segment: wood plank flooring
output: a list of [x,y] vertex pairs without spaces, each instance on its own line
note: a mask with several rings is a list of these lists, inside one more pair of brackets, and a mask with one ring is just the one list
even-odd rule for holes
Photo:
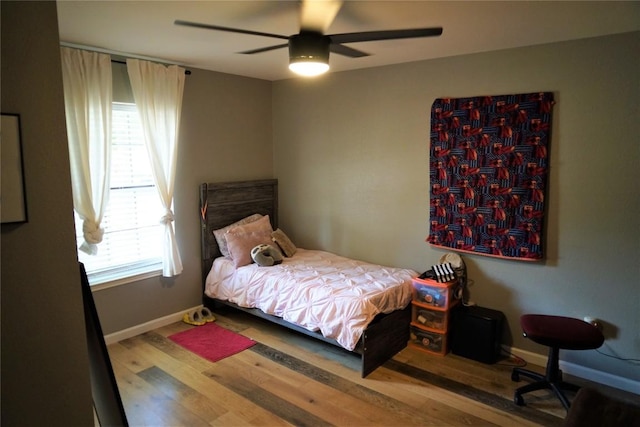
[[[216,314],[218,324],[256,340],[258,344],[238,354],[214,363],[205,360],[172,342],[166,336],[193,327],[180,322],[110,345],[108,349],[129,423],[133,426],[235,426],[246,425],[279,426],[561,426],[566,412],[551,392],[543,391],[525,395],[526,407],[518,407],[513,402],[513,392],[517,385],[509,379],[512,367],[521,361],[506,358],[495,365],[487,365],[450,354],[445,357],[429,355],[409,347],[364,379],[360,378],[358,357],[345,351],[240,312],[230,310]],[[544,368],[528,366],[541,372]]]

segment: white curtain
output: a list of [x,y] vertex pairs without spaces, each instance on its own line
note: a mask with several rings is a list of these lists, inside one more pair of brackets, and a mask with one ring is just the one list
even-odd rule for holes
[[127,59],[127,67],[135,102],[140,113],[144,136],[152,167],[154,178],[165,212],[160,220],[165,225],[163,256],[163,276],[170,277],[180,274],[183,269],[173,227],[174,216],[172,210],[176,164],[177,160],[179,127],[185,76],[185,69],[174,65],[167,67],[163,65],[135,59]]
[[83,221],[83,229],[84,241],[79,249],[89,254],[97,254],[97,244],[101,242],[104,232],[101,226],[109,195],[112,98],[112,82],[111,59],[109,55],[81,50],[62,47],[61,51],[66,119],[70,160],[74,208]]

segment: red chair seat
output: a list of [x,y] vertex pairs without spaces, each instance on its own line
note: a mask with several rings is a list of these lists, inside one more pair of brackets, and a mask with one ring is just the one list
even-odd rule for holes
[[536,343],[550,347],[557,347],[561,349],[578,350],[583,350],[599,348],[604,343],[604,337],[602,333],[592,325],[579,319],[560,316],[533,314],[528,314],[521,317],[521,325],[524,335]]

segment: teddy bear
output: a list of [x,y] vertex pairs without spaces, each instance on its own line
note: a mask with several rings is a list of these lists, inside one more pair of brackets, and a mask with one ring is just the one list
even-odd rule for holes
[[261,266],[271,266],[279,264],[283,262],[283,257],[281,253],[278,249],[273,246],[265,244],[261,244],[254,247],[251,251],[251,257],[255,263]]

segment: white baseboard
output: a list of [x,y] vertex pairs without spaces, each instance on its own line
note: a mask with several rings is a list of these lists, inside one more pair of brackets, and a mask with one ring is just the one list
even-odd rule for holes
[[[567,362],[559,361],[562,371],[570,375],[636,394],[640,394],[640,382],[589,368],[579,365]],[[539,366],[545,367],[547,363],[547,356],[534,353],[516,348],[511,348],[503,346],[504,350],[524,359],[529,363]]]
[[184,313],[195,310],[202,307],[202,304],[183,311],[165,316],[139,325],[106,335],[104,337],[106,345],[109,345],[150,331],[176,322],[182,320]]

